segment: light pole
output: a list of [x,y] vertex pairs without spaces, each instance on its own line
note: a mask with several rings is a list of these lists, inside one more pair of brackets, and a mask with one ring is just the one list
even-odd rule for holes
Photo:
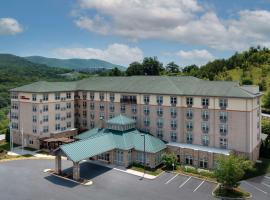
[[145,145],[145,133],[140,135],[144,137],[144,146],[143,144],[144,148],[143,156],[144,166],[144,172],[142,178],[141,176],[141,181],[144,177],[145,173],[146,162],[146,158]]

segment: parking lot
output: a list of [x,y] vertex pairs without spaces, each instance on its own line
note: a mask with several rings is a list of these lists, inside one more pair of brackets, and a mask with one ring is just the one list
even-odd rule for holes
[[[86,200],[127,200],[192,200],[209,200],[216,199],[210,195],[216,184],[206,181],[188,176],[165,172],[154,180],[144,179],[142,181],[140,177],[128,174],[117,170],[111,169],[86,162],[81,164],[81,177],[93,180],[93,185],[89,186],[84,186],[53,176],[47,174],[42,171],[45,169],[54,167],[54,160],[20,160],[0,163],[0,189],[1,199],[6,200],[30,200],[34,199],[47,200]],[[269,199],[270,187],[268,187],[270,183],[270,178],[268,177],[258,177],[254,179],[242,182],[241,186],[248,191],[253,192],[253,199],[260,200]],[[63,168],[67,171],[71,170],[72,163],[69,161],[62,161]]]
[[251,192],[253,196],[252,199],[257,200],[257,199],[262,200],[269,200],[270,198],[270,174],[268,174],[266,175],[257,177],[247,180],[241,182],[241,187],[247,191]]

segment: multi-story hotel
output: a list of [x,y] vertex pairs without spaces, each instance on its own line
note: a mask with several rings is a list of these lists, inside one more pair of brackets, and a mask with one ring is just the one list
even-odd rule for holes
[[260,122],[260,100],[261,94],[257,86],[241,86],[236,82],[202,80],[192,77],[179,76],[175,77],[161,76],[133,76],[131,77],[96,77],[74,82],[37,82],[17,88],[11,90],[11,122],[13,139],[14,143],[21,144],[23,139],[24,146],[40,149],[46,147],[46,142],[53,141],[52,138],[61,138],[64,143],[66,137],[72,139],[77,133],[98,127],[102,124],[100,119],[108,120],[121,114],[135,120],[136,129],[150,134],[166,142],[168,150],[175,152],[180,162],[200,167],[213,168],[216,156],[220,154],[229,154],[233,152],[246,155],[249,159],[254,160],[258,159],[261,129]]

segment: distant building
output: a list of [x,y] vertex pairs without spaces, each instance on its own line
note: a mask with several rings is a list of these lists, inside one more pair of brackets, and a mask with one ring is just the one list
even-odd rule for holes
[[121,114],[136,120],[136,128],[141,131],[147,132],[167,143],[168,149],[176,153],[180,162],[204,168],[212,168],[215,164],[216,155],[234,152],[245,155],[252,160],[258,159],[261,136],[260,93],[257,86],[241,86],[236,82],[202,80],[192,77],[179,76],[175,77],[161,76],[134,76],[130,77],[94,77],[74,82],[38,82],[16,88],[11,90],[11,105],[12,131],[15,143],[21,144],[23,132],[24,145],[39,149],[43,144],[44,139],[53,138],[72,138],[79,132],[93,129],[99,125],[101,117],[106,121]]

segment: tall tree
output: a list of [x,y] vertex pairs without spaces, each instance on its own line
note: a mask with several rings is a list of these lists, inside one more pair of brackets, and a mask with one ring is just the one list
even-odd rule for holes
[[162,63],[158,61],[157,57],[145,57],[142,63],[143,68],[144,72],[144,75],[160,75],[162,71],[164,71],[163,65]]
[[179,70],[179,66],[173,62],[169,62],[171,63],[168,63],[166,67],[166,71],[170,73],[177,73],[181,70]]
[[138,62],[134,62],[130,64],[126,71],[126,75],[128,76],[137,75],[144,75],[144,70],[142,64]]

